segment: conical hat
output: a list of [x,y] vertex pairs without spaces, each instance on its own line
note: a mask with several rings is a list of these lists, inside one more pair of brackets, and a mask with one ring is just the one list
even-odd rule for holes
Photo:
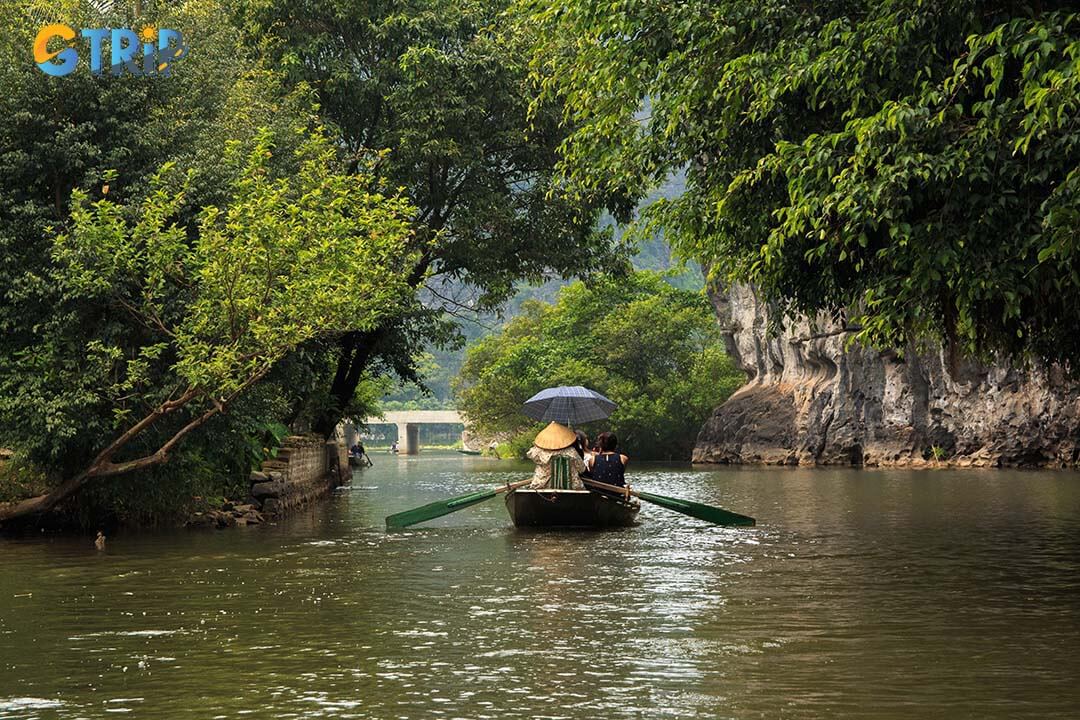
[[551,422],[548,426],[537,435],[534,441],[534,445],[541,449],[548,450],[559,450],[571,446],[576,442],[576,435],[573,430],[556,422]]

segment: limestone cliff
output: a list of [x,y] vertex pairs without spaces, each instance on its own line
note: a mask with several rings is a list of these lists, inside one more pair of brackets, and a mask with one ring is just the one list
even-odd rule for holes
[[1020,370],[1009,367],[984,367],[965,362],[951,371],[945,354],[885,353],[864,349],[843,350],[847,333],[838,325],[820,324],[812,329],[808,320],[789,324],[777,337],[766,336],[767,311],[747,286],[710,293],[732,357],[748,373],[749,382],[714,412],[700,432],[693,457],[694,462],[811,464],[918,465],[938,457],[951,464],[989,466],[1005,465],[1074,466],[1080,456],[1080,388],[1057,370]]

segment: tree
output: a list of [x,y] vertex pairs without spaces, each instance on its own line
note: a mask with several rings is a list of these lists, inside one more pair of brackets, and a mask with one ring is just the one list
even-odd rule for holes
[[562,180],[571,191],[628,188],[639,195],[673,169],[687,167],[686,194],[654,205],[638,227],[662,227],[682,254],[699,259],[725,282],[749,282],[782,315],[829,313],[874,346],[904,349],[925,340],[946,342],[951,351],[1075,364],[1080,355],[1080,279],[1077,250],[1080,237],[1080,17],[1067,11],[1074,3],[875,1],[794,3],[637,0],[622,2],[524,0],[516,6],[521,22],[534,30],[532,71],[545,90],[544,100],[560,99],[573,133],[563,147]]
[[[185,437],[222,413],[260,382],[277,363],[306,343],[347,332],[371,330],[411,291],[405,279],[415,258],[407,248],[413,207],[404,199],[385,194],[374,175],[335,172],[336,151],[328,136],[316,128],[298,148],[295,171],[283,176],[271,172],[272,138],[268,131],[259,132],[245,157],[225,209],[209,206],[200,211],[197,232],[175,223],[186,196],[166,186],[173,167],[164,165],[147,197],[131,209],[103,198],[92,203],[85,192],[75,190],[70,231],[61,232],[53,241],[50,281],[59,291],[49,321],[33,329],[36,342],[11,358],[0,379],[0,425],[46,466],[50,432],[85,433],[79,416],[111,411],[113,434],[106,442],[94,431],[85,439],[92,459],[43,495],[0,506],[0,521],[49,509],[94,479],[146,469],[165,462]],[[236,142],[229,153],[242,152]]]
[[[531,90],[518,38],[495,31],[506,3],[501,0],[462,3],[450,0],[381,0],[359,3],[348,0],[249,0],[236,6],[257,37],[270,33],[281,39],[276,56],[293,81],[316,87],[323,114],[340,132],[343,146],[356,153],[366,148],[390,148],[380,169],[391,181],[404,187],[418,210],[416,242],[420,252],[412,272],[413,286],[428,288],[426,308],[415,302],[375,331],[343,336],[332,390],[333,402],[315,427],[329,434],[349,404],[357,381],[375,366],[385,366],[413,378],[412,361],[429,338],[448,339],[437,313],[493,309],[512,294],[518,280],[537,280],[549,274],[572,276],[602,269],[615,272],[626,268],[625,254],[616,250],[608,234],[594,229],[601,199],[552,194],[552,171],[558,146],[565,136],[555,109],[544,106],[530,110]],[[473,289],[464,307],[441,292],[449,284]]]
[[[72,298],[62,295],[53,251],[55,234],[71,229],[71,193],[81,188],[91,200],[106,198],[126,208],[137,208],[151,190],[151,180],[165,162],[185,168],[191,174],[176,220],[195,238],[201,207],[228,205],[236,176],[244,170],[243,154],[222,158],[227,141],[241,141],[250,147],[259,128],[270,128],[277,148],[269,161],[271,172],[288,176],[298,168],[294,151],[305,137],[293,131],[312,122],[315,112],[310,89],[300,85],[284,92],[279,74],[265,62],[265,52],[222,17],[220,0],[190,0],[180,4],[146,3],[147,16],[131,15],[132,3],[119,3],[104,13],[79,0],[18,0],[0,5],[0,201],[0,341],[0,381],[19,388],[27,355],[36,352],[42,329],[57,324],[61,312],[71,312]],[[65,505],[87,521],[108,518],[155,521],[182,510],[194,495],[221,495],[248,476],[247,447],[272,423],[289,419],[295,394],[326,384],[333,373],[334,339],[319,337],[287,356],[257,385],[187,439],[170,464],[94,483],[76,502]],[[36,68],[26,55],[40,26],[58,20],[76,27],[141,27],[144,23],[179,29],[198,46],[167,79],[93,78],[85,66],[65,78],[50,78]],[[0,419],[0,445],[13,449],[34,475],[47,473],[46,487],[78,473],[115,431],[112,408],[87,392],[79,411],[44,402]],[[113,346],[138,348],[147,341],[139,329],[102,298],[88,298],[78,315]],[[11,483],[0,489],[0,501],[37,494],[40,484]],[[148,430],[142,436],[145,444],[164,443],[164,431]],[[69,350],[75,368],[82,348],[76,343]],[[363,386],[359,399],[370,401]]]
[[745,380],[723,352],[718,329],[710,307],[701,294],[673,288],[657,273],[637,272],[625,279],[608,278],[590,287],[579,282],[562,289],[553,306],[532,301],[497,334],[488,336],[469,349],[458,383],[458,406],[480,433],[513,434],[530,441],[538,428],[520,412],[523,402],[546,386],[583,384],[610,397],[619,407],[603,426],[616,432],[623,446],[636,457],[651,459],[688,459],[698,432],[707,415]]

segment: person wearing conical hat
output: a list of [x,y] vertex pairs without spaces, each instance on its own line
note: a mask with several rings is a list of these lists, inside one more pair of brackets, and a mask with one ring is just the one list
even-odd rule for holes
[[556,422],[552,422],[538,434],[526,456],[535,463],[534,476],[529,486],[532,490],[551,486],[552,476],[552,460],[557,457],[566,457],[570,468],[571,485],[572,489],[585,489],[579,475],[586,470],[584,460],[574,447],[578,437],[573,430]]

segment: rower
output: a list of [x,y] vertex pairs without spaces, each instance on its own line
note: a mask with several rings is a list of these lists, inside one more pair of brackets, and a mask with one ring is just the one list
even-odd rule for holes
[[529,487],[533,489],[546,488],[584,490],[579,474],[585,469],[584,463],[574,446],[577,440],[576,434],[569,428],[556,422],[552,422],[536,436],[533,446],[525,455],[535,463],[534,478]]

